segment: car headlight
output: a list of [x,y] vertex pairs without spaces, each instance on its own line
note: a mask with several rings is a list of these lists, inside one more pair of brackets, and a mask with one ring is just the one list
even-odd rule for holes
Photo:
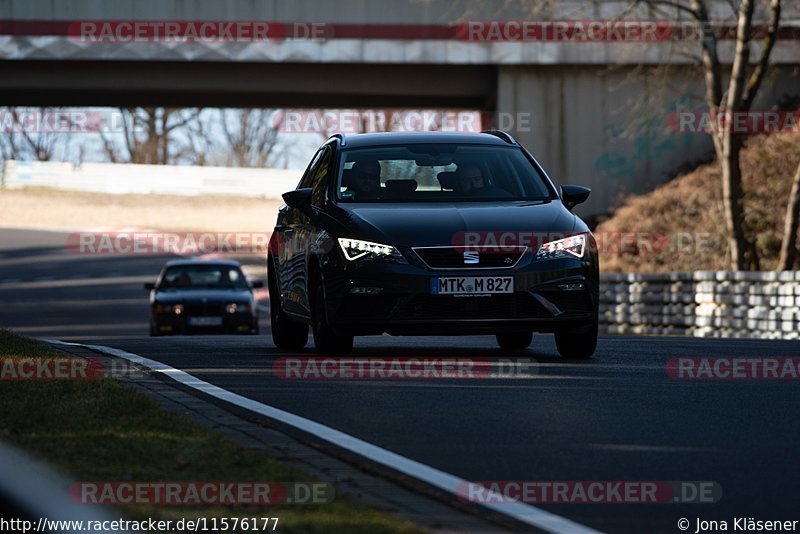
[[352,261],[362,259],[380,259],[386,261],[392,261],[400,263],[408,263],[400,252],[394,246],[366,241],[346,238],[339,238],[338,241],[346,259]]
[[225,306],[225,311],[229,314],[242,313],[251,312],[251,307],[249,303],[230,303]]
[[167,314],[172,313],[176,315],[182,314],[184,308],[182,304],[176,304],[174,305],[157,303],[155,306],[155,312],[158,314]]
[[569,257],[581,258],[585,255],[586,247],[586,234],[580,234],[546,243],[540,246],[536,256],[537,260],[553,259]]

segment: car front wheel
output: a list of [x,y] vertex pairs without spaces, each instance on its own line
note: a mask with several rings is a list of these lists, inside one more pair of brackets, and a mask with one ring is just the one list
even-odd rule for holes
[[596,315],[591,325],[577,329],[555,333],[555,338],[557,349],[560,355],[565,358],[576,359],[584,359],[590,357],[595,353],[598,335],[598,318]]
[[515,333],[497,334],[496,339],[499,346],[504,349],[513,350],[524,349],[528,347],[532,340],[532,332],[527,332],[525,333]]
[[278,349],[289,351],[295,351],[303,349],[306,345],[308,340],[309,329],[307,324],[295,321],[288,317],[282,308],[280,296],[274,277],[274,273],[270,272],[268,278],[269,282],[271,330],[273,342]]
[[318,354],[343,355],[352,351],[354,341],[353,336],[341,335],[335,333],[328,323],[325,311],[325,305],[324,290],[321,284],[318,284],[315,291],[315,296],[314,303],[312,307],[312,321],[315,347]]

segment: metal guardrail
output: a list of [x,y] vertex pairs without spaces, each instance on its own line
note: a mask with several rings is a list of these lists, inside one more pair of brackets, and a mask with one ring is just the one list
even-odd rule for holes
[[212,195],[254,197],[277,199],[283,193],[295,188],[301,177],[302,171],[276,169],[209,167],[98,163],[87,163],[77,166],[70,163],[7,160],[3,166],[3,185],[9,189],[19,189],[31,187],[45,187],[63,190],[120,194]]

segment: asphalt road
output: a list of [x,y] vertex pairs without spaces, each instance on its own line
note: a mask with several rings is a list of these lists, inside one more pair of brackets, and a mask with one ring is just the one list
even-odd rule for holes
[[262,336],[201,336],[166,338],[147,338],[147,295],[141,284],[154,278],[165,258],[149,256],[82,256],[65,250],[65,234],[2,229],[0,237],[0,326],[31,335],[112,346],[169,364],[222,387],[332,427],[467,480],[592,481],[714,481],[721,487],[722,497],[716,504],[566,504],[537,506],[606,532],[679,532],[678,519],[689,518],[694,533],[696,519],[732,521],[739,516],[771,521],[800,519],[800,462],[795,461],[800,432],[797,381],[738,381],[714,382],[675,380],[665,372],[669,359],[684,356],[798,356],[797,341],[727,340],[610,336],[601,338],[595,358],[586,362],[568,362],[557,356],[552,336],[538,335],[529,351],[509,352],[497,349],[493,337],[475,336],[437,338],[376,336],[357,339],[354,355],[387,357],[532,358],[534,374],[509,379],[328,381],[287,380],[276,377],[271,366],[282,355],[272,346],[267,319],[262,318]]

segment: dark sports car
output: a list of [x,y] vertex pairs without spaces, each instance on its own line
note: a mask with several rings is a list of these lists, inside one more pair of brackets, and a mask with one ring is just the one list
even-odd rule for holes
[[146,283],[144,288],[150,290],[151,315],[150,322],[150,336],[172,334],[211,333],[228,333],[257,334],[259,330],[256,301],[251,288],[264,287],[262,282],[248,283],[238,262],[223,260],[206,261],[186,260],[176,260],[166,263],[155,284]]
[[554,332],[559,353],[566,357],[589,357],[595,350],[598,328],[598,261],[594,239],[586,224],[570,210],[588,198],[589,188],[564,184],[559,192],[535,159],[507,133],[494,131],[472,134],[422,133],[390,133],[332,136],[315,154],[296,190],[285,193],[269,248],[268,271],[273,341],[279,349],[298,350],[307,344],[309,325],[313,328],[315,346],[320,353],[344,353],[352,350],[353,336],[387,333],[395,335],[495,334],[500,347],[519,350],[530,345],[533,332]]

